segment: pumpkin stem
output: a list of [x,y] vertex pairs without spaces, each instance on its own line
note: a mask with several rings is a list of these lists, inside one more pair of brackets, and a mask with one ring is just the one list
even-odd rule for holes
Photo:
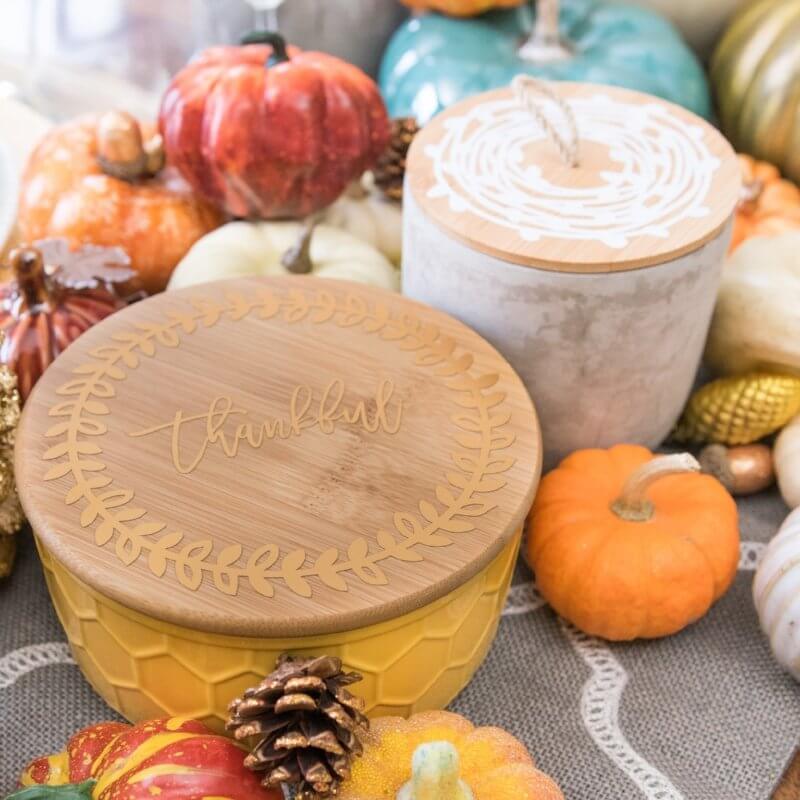
[[765,187],[763,181],[759,179],[753,179],[742,184],[738,204],[739,209],[746,208],[754,204],[756,204]]
[[559,26],[560,0],[536,0],[536,18],[534,28],[531,35],[518,51],[519,56],[524,60],[536,63],[547,63],[566,60],[572,58],[573,54],[569,44],[560,37]]
[[396,796],[396,800],[475,800],[471,790],[459,777],[459,754],[454,745],[446,741],[437,741],[419,745],[414,752],[412,759],[412,779],[402,787]]
[[653,504],[646,496],[647,491],[654,482],[669,475],[700,471],[700,464],[689,452],[656,457],[634,470],[627,479],[618,498],[611,504],[611,510],[620,518],[627,521],[643,522],[651,519],[655,510]]
[[284,253],[280,262],[291,274],[308,274],[312,272],[313,264],[310,253],[312,236],[319,220],[315,217],[310,217],[304,222],[297,242]]
[[18,790],[7,796],[6,800],[92,800],[92,792],[96,783],[95,779],[91,779],[78,784],[51,785],[43,784],[32,785]]
[[264,31],[255,31],[241,38],[240,44],[244,46],[254,44],[269,44],[273,51],[265,63],[265,67],[271,67],[291,61],[287,48],[287,44],[283,36],[276,32],[263,30]]
[[48,284],[44,261],[41,251],[34,246],[23,246],[12,250],[9,257],[11,269],[18,285],[22,300],[22,308],[29,310],[48,302],[51,296],[51,292]]
[[129,113],[121,111],[111,111],[103,114],[98,121],[96,134],[97,140],[97,159],[101,168],[107,175],[129,182],[153,176],[163,168],[165,159],[162,137],[158,134],[153,135],[147,142],[143,141],[141,127],[138,121]]

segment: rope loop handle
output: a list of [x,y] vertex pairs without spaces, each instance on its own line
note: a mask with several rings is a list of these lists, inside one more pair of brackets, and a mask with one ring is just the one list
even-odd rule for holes
[[[537,121],[549,139],[556,147],[563,160],[568,166],[575,168],[579,166],[579,141],[577,123],[571,107],[548,83],[528,75],[519,74],[514,77],[511,85],[517,100]],[[541,100],[542,96],[554,102],[566,121],[569,131],[569,138],[563,136],[545,114]]]

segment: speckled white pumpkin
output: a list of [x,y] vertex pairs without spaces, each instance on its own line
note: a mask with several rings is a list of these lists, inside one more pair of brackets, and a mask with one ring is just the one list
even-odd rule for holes
[[800,681],[800,509],[796,509],[786,519],[776,535],[769,544],[756,574],[753,589],[754,600],[762,628],[768,637],[776,659],[796,680]]

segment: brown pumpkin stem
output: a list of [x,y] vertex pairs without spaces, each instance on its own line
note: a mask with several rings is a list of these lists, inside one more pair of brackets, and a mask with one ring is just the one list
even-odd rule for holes
[[571,47],[561,38],[559,28],[560,0],[536,0],[536,20],[532,34],[524,43],[518,51],[519,56],[524,60],[536,63],[548,63],[570,59],[573,55]]
[[290,273],[302,275],[311,273],[313,268],[310,252],[312,236],[319,220],[315,217],[311,217],[304,222],[297,242],[285,252],[281,259],[281,263]]
[[50,300],[51,292],[48,286],[44,261],[41,251],[31,246],[22,246],[11,251],[9,258],[10,264],[22,298],[23,309],[31,309]]
[[689,452],[655,457],[632,472],[626,481],[619,496],[611,505],[611,509],[617,516],[626,521],[644,522],[651,519],[655,510],[652,502],[646,497],[649,487],[655,482],[665,476],[700,471],[700,464]]
[[163,168],[165,159],[162,137],[158,134],[153,135],[148,141],[144,142],[140,124],[131,114],[121,111],[111,111],[103,114],[98,121],[96,134],[97,140],[97,160],[102,170],[108,175],[126,181],[132,181],[153,176]]

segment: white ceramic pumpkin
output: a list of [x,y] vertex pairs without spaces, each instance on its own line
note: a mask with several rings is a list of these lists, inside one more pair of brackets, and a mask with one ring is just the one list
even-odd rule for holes
[[773,459],[777,482],[783,499],[787,506],[792,509],[800,507],[800,415],[793,420],[781,431],[776,440],[773,450]]
[[704,59],[710,55],[731,16],[746,0],[685,0],[633,0],[636,4],[657,11],[674,22],[693,49]]
[[800,509],[795,509],[784,521],[777,534],[768,545],[756,574],[753,586],[753,595],[761,626],[768,637],[776,659],[796,680],[800,681]]
[[401,262],[402,248],[402,209],[400,204],[387,199],[372,187],[371,176],[365,176],[363,182],[356,182],[331,206],[324,212],[321,222],[339,228],[370,244],[383,254],[398,268]]
[[[344,279],[395,291],[399,291],[399,273],[385,257],[370,245],[346,232],[327,225],[317,225],[303,249],[305,225],[295,222],[255,222],[235,221],[227,224],[198,240],[173,272],[168,289],[175,289],[222,279],[252,275],[275,275],[304,272],[320,277]],[[308,258],[305,268],[290,269],[283,263],[286,255],[293,250],[304,250]]]
[[800,233],[796,231],[773,237],[758,237],[745,241],[728,260],[724,268],[718,297],[707,342],[704,361],[717,374],[738,374],[751,371],[767,370],[800,374],[800,244]]

